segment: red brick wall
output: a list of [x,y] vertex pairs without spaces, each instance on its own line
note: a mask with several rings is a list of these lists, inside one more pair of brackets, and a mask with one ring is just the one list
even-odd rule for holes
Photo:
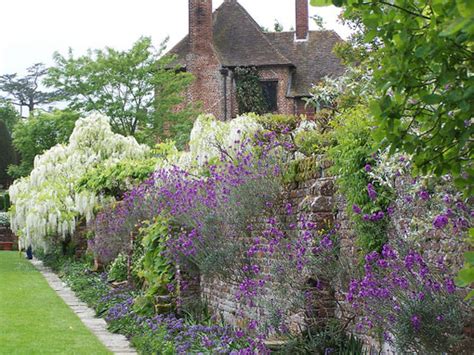
[[[328,174],[329,163],[320,157],[310,162],[311,166],[320,167],[307,173],[300,174],[282,195],[281,205],[284,206],[288,202],[299,208],[294,208],[294,215],[289,217],[283,212],[276,212],[275,216],[280,223],[292,223],[302,213],[309,214],[308,218],[321,227],[333,222],[337,222],[342,255],[353,261],[354,265],[358,264],[360,256],[352,226],[346,211],[346,203],[343,197],[337,194],[335,187],[335,178]],[[256,312],[236,300],[238,285],[228,282],[201,277],[202,278],[185,281],[193,286],[191,294],[186,293],[186,297],[195,300],[201,298],[213,313],[224,318],[227,323],[242,327],[240,312],[242,311],[248,315]],[[467,245],[461,240],[453,241],[449,239],[426,237],[426,240],[421,240],[424,250],[424,254],[430,262],[435,263],[441,255],[445,257],[447,263],[454,271],[462,266],[462,250],[467,250]],[[333,317],[342,317],[350,307],[345,300],[345,285],[339,285],[335,289],[327,288],[317,292],[313,311],[320,316],[321,322]],[[304,314],[289,315],[290,323],[295,327],[304,321]],[[369,345],[378,348],[378,343],[367,334],[359,333],[358,335]],[[255,224],[253,234],[258,235],[265,226],[263,222]],[[389,239],[397,241],[398,236],[394,231],[389,231]],[[384,354],[392,354],[385,343],[384,348]],[[276,286],[268,283],[268,291]],[[349,326],[348,330],[357,333],[355,329]],[[302,283],[308,281],[303,274]],[[261,310],[256,311],[262,316]],[[282,210],[278,208],[274,211]]]
[[282,67],[265,67],[259,68],[259,75],[262,80],[278,80],[277,99],[278,111],[277,113],[290,115],[294,114],[294,101],[292,98],[288,98],[287,94],[289,86],[290,76],[290,71],[288,67],[280,66]]
[[309,19],[308,4],[308,0],[295,0],[296,10],[295,8],[296,18],[296,32],[295,32],[297,40],[303,40],[307,39],[309,27]]
[[220,70],[220,64],[214,51],[211,47],[208,53],[196,54],[190,54],[188,60],[187,70],[195,76],[195,80],[190,86],[187,93],[187,98],[188,102],[196,103],[200,102],[202,105],[202,110],[207,114],[212,114],[216,117],[222,119],[223,115],[224,100],[223,93],[223,77],[219,70]]
[[[275,209],[275,217],[286,226],[297,221],[300,213],[309,214],[309,218],[321,229],[325,228],[333,222],[335,218],[334,206],[335,202],[334,193],[334,178],[327,175],[329,163],[321,158],[314,158],[313,163],[320,167],[310,172],[302,178],[288,186],[281,196],[280,207]],[[183,297],[183,301],[200,299],[205,302],[214,314],[222,316],[227,323],[242,327],[242,317],[238,314],[242,311],[247,314],[263,311],[249,308],[236,300],[236,294],[239,288],[237,284],[208,278],[201,276],[200,281],[193,278],[184,278],[185,291]],[[312,310],[319,315],[322,322],[335,316],[336,306],[334,292],[326,289],[321,291],[315,290],[317,294],[316,301]],[[298,313],[290,315],[292,328],[296,329],[304,324],[305,314]],[[258,236],[266,227],[265,216],[261,216],[260,220],[254,224],[253,236]],[[288,216],[284,206],[290,202],[295,208],[292,216]],[[307,285],[310,275],[302,275],[301,283]],[[266,285],[270,293],[272,288],[279,286],[270,282]],[[189,293],[188,287],[193,291],[194,295]],[[287,232],[291,233],[289,228]]]
[[301,99],[295,99],[296,112],[294,113],[298,116],[302,115],[306,115],[308,119],[313,119],[315,116],[315,109],[310,105],[306,105],[305,101]]
[[202,53],[207,54],[211,49],[211,44],[213,43],[212,14],[212,0],[189,0],[189,35],[192,53]]
[[[277,96],[277,101],[278,111],[275,113],[291,115],[295,114],[295,100],[286,96],[288,91],[290,76],[290,71],[288,67],[280,66],[262,67],[258,68],[259,75],[262,80],[278,81]],[[231,85],[228,91],[231,116],[233,118],[237,117],[239,113],[237,100],[235,79],[231,73],[229,83]]]

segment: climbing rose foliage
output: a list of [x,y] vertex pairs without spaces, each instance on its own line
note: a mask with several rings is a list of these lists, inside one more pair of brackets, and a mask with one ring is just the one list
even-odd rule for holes
[[23,245],[31,244],[47,247],[55,236],[60,236],[64,238],[74,232],[78,220],[84,216],[88,222],[93,216],[93,210],[100,198],[88,192],[76,193],[77,184],[83,175],[100,163],[114,163],[123,159],[132,158],[138,158],[145,155],[149,148],[143,145],[139,145],[134,138],[121,136],[112,132],[109,122],[109,118],[98,114],[93,114],[77,121],[68,145],[58,145],[35,158],[34,168],[30,176],[18,180],[10,187],[10,195],[13,206],[11,210],[11,223],[13,231],[19,236]]

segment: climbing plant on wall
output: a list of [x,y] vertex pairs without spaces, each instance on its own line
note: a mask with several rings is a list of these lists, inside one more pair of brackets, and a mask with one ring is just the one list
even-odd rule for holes
[[264,97],[257,69],[254,67],[239,67],[235,69],[236,85],[238,107],[240,113],[245,113],[252,112],[258,114],[262,114],[268,111],[268,105]]

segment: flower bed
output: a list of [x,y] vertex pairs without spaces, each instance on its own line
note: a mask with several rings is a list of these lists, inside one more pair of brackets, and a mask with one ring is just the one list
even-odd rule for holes
[[214,354],[219,353],[232,354],[249,347],[249,342],[244,333],[234,330],[227,326],[220,325],[210,317],[206,317],[199,320],[194,319],[190,316],[179,318],[172,313],[162,314],[155,314],[141,310],[135,301],[142,291],[126,285],[119,286],[114,288],[108,281],[108,274],[91,272],[89,264],[63,257],[59,257],[54,253],[41,256],[47,266],[52,267],[71,288],[79,298],[95,310],[98,316],[105,318],[111,331],[126,335],[139,353],[144,354],[156,353],[165,354],[180,354],[199,353]]

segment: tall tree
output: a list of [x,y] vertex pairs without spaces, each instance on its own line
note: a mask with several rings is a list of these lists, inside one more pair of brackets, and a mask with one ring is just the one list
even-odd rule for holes
[[10,102],[6,100],[4,101],[0,100],[0,121],[4,122],[11,136],[11,133],[12,135],[14,125],[17,123],[20,117],[17,111]]
[[15,155],[10,134],[4,121],[0,119],[0,185],[4,187],[8,185],[11,181],[11,179],[7,173],[7,169],[9,165],[15,163]]
[[133,135],[143,142],[155,144],[158,138],[163,132],[163,121],[167,120],[178,124],[189,119],[193,112],[185,107],[181,110],[175,110],[184,100],[183,92],[192,80],[191,74],[176,70],[172,66],[174,58],[161,56],[165,48],[166,40],[157,51],[153,46],[150,38],[140,38],[129,51],[120,51],[110,48],[99,50],[89,51],[87,55],[75,58],[71,49],[67,58],[55,52],[54,59],[57,65],[50,69],[46,84],[60,90],[62,99],[69,103],[69,108],[83,112],[97,111],[104,114],[111,118],[111,124],[115,132],[125,135]]
[[11,74],[5,74],[0,76],[0,91],[5,93],[4,99],[8,99],[15,105],[19,107],[21,112],[23,107],[27,107],[31,113],[37,107],[51,102],[55,96],[55,92],[46,92],[41,89],[41,82],[48,70],[43,63],[37,63],[27,69],[28,74],[23,77],[19,77],[17,73]]
[[459,187],[473,190],[472,177],[474,173],[472,162],[474,150],[472,113],[474,109],[474,12],[474,2],[467,0],[394,0],[390,1],[374,0],[365,1],[353,0],[311,0],[313,5],[327,5],[332,3],[337,6],[343,6],[344,16],[358,19],[363,29],[360,43],[371,49],[361,53],[372,58],[367,60],[374,77],[376,96],[371,105],[371,110],[378,122],[378,136],[389,144],[393,150],[400,150],[413,154],[415,164],[422,172],[451,173],[455,176]]

